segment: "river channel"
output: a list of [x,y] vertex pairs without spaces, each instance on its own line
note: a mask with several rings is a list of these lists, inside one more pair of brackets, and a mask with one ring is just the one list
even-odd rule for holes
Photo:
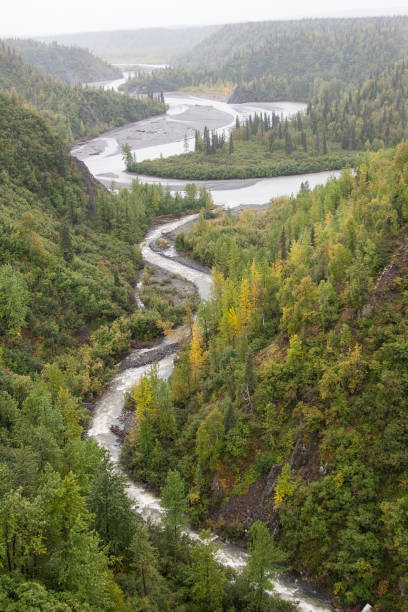
[[[122,142],[130,142],[139,160],[144,156],[173,154],[183,152],[186,124],[189,129],[203,129],[204,125],[210,125],[213,129],[228,130],[234,123],[237,115],[241,118],[260,109],[264,112],[280,112],[287,116],[302,109],[304,105],[293,103],[230,105],[219,101],[174,94],[165,96],[169,109],[165,116],[135,123],[115,130],[75,147],[71,153],[84,161],[93,175],[106,184],[128,186],[135,177],[125,172],[120,149]],[[335,173],[319,173],[270,179],[235,181],[214,181],[205,185],[210,188],[216,205],[232,208],[244,204],[265,204],[273,197],[297,192],[302,182],[307,180],[311,187],[324,183]],[[121,447],[120,441],[111,430],[111,425],[119,425],[126,393],[151,368],[148,364],[140,367],[119,368],[119,372],[96,404],[92,422],[88,434],[107,450],[118,469]],[[202,299],[209,299],[211,292],[211,276],[153,251],[149,246],[162,235],[194,219],[198,215],[191,215],[151,229],[140,246],[143,258],[147,262],[179,275],[195,284]],[[274,581],[274,591],[284,599],[297,603],[298,609],[303,612],[328,612],[334,610],[327,598],[315,591],[310,584],[292,578],[276,577]],[[143,486],[127,479],[127,492],[134,505],[134,509],[145,520],[159,521],[161,513],[160,499],[153,495]],[[229,543],[220,543],[218,558],[223,565],[232,567],[238,570],[244,567],[247,561],[247,553],[242,549]],[[172,373],[176,351],[158,361],[158,375],[166,380]],[[151,352],[153,362],[158,351],[156,347],[134,350],[126,359],[129,364],[143,353],[146,359]],[[175,191],[183,189],[183,183],[139,176],[139,180],[167,184]],[[172,343],[171,339],[165,337],[160,346]],[[197,534],[190,530],[190,537],[197,538]],[[118,81],[114,81],[114,87],[118,88]]]

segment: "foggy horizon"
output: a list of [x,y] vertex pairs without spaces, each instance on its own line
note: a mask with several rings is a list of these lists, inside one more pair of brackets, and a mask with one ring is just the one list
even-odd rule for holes
[[85,5],[78,0],[74,0],[65,8],[60,4],[56,5],[50,0],[41,0],[34,6],[28,0],[18,0],[13,3],[7,1],[2,17],[2,24],[0,28],[0,37],[23,38],[36,38],[75,34],[160,28],[173,29],[198,27],[249,22],[329,18],[354,18],[408,15],[408,8],[400,6],[385,7],[382,0],[369,2],[362,6],[356,8],[351,0],[346,0],[342,4],[342,10],[328,10],[327,5],[320,0],[311,1],[306,12],[300,0],[295,0],[280,7],[266,8],[263,2],[256,0],[249,5],[240,2],[233,9],[220,5],[214,0],[210,0],[203,10],[206,18],[198,22],[196,9],[187,0],[182,0],[175,10],[162,0],[151,9],[145,7],[142,15],[136,10],[131,0],[123,0],[112,13],[112,5],[104,0],[98,3],[93,0]]

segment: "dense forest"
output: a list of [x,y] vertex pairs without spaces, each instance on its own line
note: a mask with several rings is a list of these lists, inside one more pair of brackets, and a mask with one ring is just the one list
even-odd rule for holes
[[84,429],[90,417],[89,404],[112,376],[115,364],[133,343],[145,342],[162,334],[165,324],[156,309],[137,310],[133,288],[142,261],[136,244],[155,215],[188,211],[208,205],[208,194],[191,189],[185,197],[174,198],[160,187],[135,184],[130,192],[124,191],[115,196],[104,190],[65,153],[65,145],[38,115],[18,104],[13,98],[0,94],[0,559],[0,608],[6,612],[33,610],[68,612],[132,611],[153,610],[161,611],[236,610],[246,609],[247,601],[256,600],[273,612],[289,612],[294,607],[264,595],[264,579],[258,570],[260,558],[264,567],[274,568],[279,558],[264,549],[270,537],[263,523],[256,524],[250,534],[251,560],[246,574],[233,584],[215,560],[216,546],[206,534],[193,547],[182,533],[186,518],[183,480],[177,472],[170,472],[163,490],[164,530],[149,530],[137,517],[126,494],[124,478],[114,469],[105,452],[90,439],[84,439]]
[[31,39],[7,39],[3,41],[5,45],[14,49],[21,55],[26,63],[40,68],[49,75],[54,78],[73,85],[83,83],[110,80],[121,77],[121,72],[87,50],[79,47],[65,47],[54,42],[49,44],[42,43]]
[[178,28],[145,28],[141,29],[60,34],[41,38],[44,42],[51,42],[55,41],[62,45],[75,46],[88,49],[92,52],[110,62],[119,63],[136,63],[140,62],[159,63],[167,63],[174,61],[176,57],[187,52],[203,40],[219,30],[221,26],[210,25],[212,26],[194,26]]
[[383,18],[340,19],[320,19],[282,22],[276,21],[226,25],[204,40],[181,58],[174,67],[155,71],[151,77],[147,74],[128,84],[130,89],[142,91],[164,91],[204,83],[211,86],[234,83],[237,88],[231,99],[232,102],[290,100],[311,102],[323,82],[348,88],[359,85],[373,74],[383,70],[408,54],[408,17],[387,17]]
[[[123,462],[135,477],[160,487],[169,467],[179,470],[188,484],[190,520],[215,528],[228,537],[242,537],[255,519],[264,521],[278,538],[290,564],[329,587],[345,606],[371,601],[381,610],[406,610],[408,522],[406,484],[407,456],[407,314],[408,144],[402,144],[395,150],[367,155],[355,171],[312,191],[304,184],[298,196],[274,200],[266,213],[219,214],[215,220],[201,219],[195,227],[177,237],[176,246],[213,268],[214,287],[212,299],[202,304],[192,338],[180,356],[169,385],[158,381],[153,371],[133,391],[129,401],[138,415],[123,451]],[[171,416],[165,424],[160,414],[164,401]]]
[[228,141],[223,137],[205,130],[203,135],[196,134],[195,151],[184,155],[138,163],[129,160],[128,169],[139,173],[192,180],[209,179],[267,177],[343,168],[354,164],[358,158],[358,152],[394,146],[408,136],[408,66],[404,59],[384,71],[376,74],[353,90],[347,93],[338,84],[321,86],[312,103],[308,105],[306,113],[299,113],[290,120],[285,120],[277,114],[259,113],[251,116],[241,125],[238,119]]
[[37,108],[65,140],[71,143],[75,139],[86,136],[92,136],[119,125],[164,112],[166,107],[160,101],[147,98],[130,97],[116,92],[93,88],[84,88],[80,85],[73,86],[59,82],[47,75],[40,69],[25,63],[15,50],[0,43],[0,91],[11,92],[17,101],[18,98]]

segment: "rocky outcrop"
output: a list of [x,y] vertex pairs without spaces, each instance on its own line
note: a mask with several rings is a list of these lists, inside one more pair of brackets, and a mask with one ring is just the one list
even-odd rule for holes
[[237,86],[228,100],[229,105],[230,104],[238,104],[247,102],[251,101],[248,98],[248,92],[245,91],[241,86]]
[[72,157],[73,160],[82,177],[83,183],[89,197],[89,215],[93,218],[96,214],[96,199],[98,190],[102,189],[106,191],[106,189],[102,183],[95,179],[88,169],[84,162],[80,160],[75,157]]
[[273,500],[265,498],[266,477],[262,477],[254,483],[250,485],[246,494],[238,497],[231,497],[230,501],[226,502],[211,514],[211,518],[214,523],[224,523],[230,525],[240,523],[244,534],[256,520],[260,520],[267,524],[272,531],[276,533],[279,531],[279,522],[278,515],[274,507]]
[[172,342],[155,348],[142,353],[139,351],[132,351],[119,365],[119,371],[123,371],[130,368],[135,368],[150,364],[160,360],[167,356],[172,354],[178,347],[178,342]]
[[405,230],[400,239],[396,250],[389,265],[385,267],[381,274],[377,280],[372,297],[369,303],[364,306],[361,311],[360,316],[369,316],[380,305],[390,301],[393,297],[397,297],[401,291],[401,280],[407,275],[408,267],[408,231]]

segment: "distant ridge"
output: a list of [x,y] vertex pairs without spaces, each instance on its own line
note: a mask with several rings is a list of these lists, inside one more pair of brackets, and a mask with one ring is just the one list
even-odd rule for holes
[[31,39],[13,39],[4,40],[6,45],[16,50],[29,65],[38,67],[51,76],[64,82],[73,84],[114,79],[121,76],[120,71],[94,55],[84,48],[64,46],[54,43],[47,44]]
[[210,36],[223,26],[202,26],[175,28],[153,28],[80,33],[56,35],[36,38],[44,42],[56,42],[65,45],[74,45],[89,49],[93,53],[111,62],[136,62],[168,63],[178,55],[187,52],[206,38]]

